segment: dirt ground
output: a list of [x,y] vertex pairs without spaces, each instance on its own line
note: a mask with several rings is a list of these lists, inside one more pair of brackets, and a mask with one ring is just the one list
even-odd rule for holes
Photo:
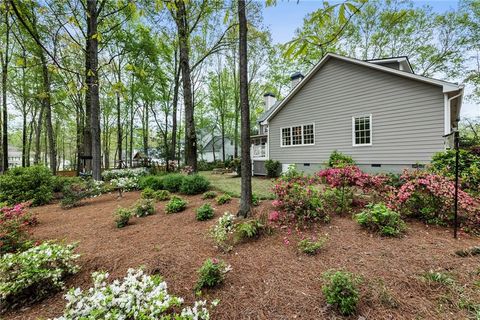
[[[321,274],[330,269],[342,269],[362,275],[361,300],[357,314],[350,319],[462,319],[473,316],[458,304],[464,300],[473,304],[480,304],[480,257],[457,257],[454,251],[480,244],[480,239],[461,234],[460,239],[454,240],[450,229],[435,227],[429,227],[417,222],[408,222],[409,229],[404,237],[391,239],[374,236],[361,229],[350,217],[334,217],[331,223],[317,226],[318,235],[328,234],[329,239],[324,249],[315,256],[300,255],[296,248],[298,237],[284,229],[254,241],[236,246],[232,252],[223,254],[216,250],[207,235],[207,229],[216,221],[201,222],[195,221],[195,209],[204,202],[200,196],[185,197],[189,203],[187,211],[169,215],[164,214],[164,203],[157,203],[157,214],[143,218],[133,218],[130,225],[122,229],[115,228],[112,214],[118,206],[128,206],[140,197],[138,192],[130,192],[120,200],[110,193],[87,201],[80,207],[64,210],[55,204],[32,209],[38,215],[39,225],[33,228],[33,238],[42,240],[57,239],[67,242],[79,242],[81,272],[67,279],[67,287],[78,286],[86,288],[91,285],[90,273],[97,270],[107,270],[111,275],[111,279],[124,276],[128,268],[143,266],[150,272],[164,275],[171,292],[184,297],[189,304],[195,299],[193,288],[197,278],[196,271],[205,259],[211,257],[223,258],[234,269],[227,274],[226,281],[221,287],[203,292],[207,300],[220,299],[220,303],[212,312],[212,319],[335,319],[342,318],[327,306],[321,292],[322,280]],[[0,317],[4,319],[43,319],[61,315],[64,306],[63,291],[32,306],[10,312]],[[421,275],[430,270],[446,272],[455,279],[455,287],[426,282]],[[235,212],[239,201],[234,198],[230,204],[215,207],[217,218],[225,211]],[[270,201],[263,201],[257,212],[270,210]],[[291,242],[284,244],[284,236]]]

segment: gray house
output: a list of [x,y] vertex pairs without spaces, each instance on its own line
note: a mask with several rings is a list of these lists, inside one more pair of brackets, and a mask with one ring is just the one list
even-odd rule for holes
[[463,86],[414,74],[407,57],[401,57],[364,61],[329,53],[304,77],[300,74],[292,75],[292,91],[281,101],[276,103],[274,95],[265,94],[265,111],[258,121],[259,134],[252,137],[253,174],[265,174],[264,162],[267,158],[281,161],[283,171],[291,164],[295,164],[298,170],[309,172],[317,171],[324,166],[333,150],[337,150],[353,157],[361,169],[368,172],[399,172],[404,169],[425,165],[430,161],[433,154],[451,147],[451,141],[444,137],[457,126],[463,97]]

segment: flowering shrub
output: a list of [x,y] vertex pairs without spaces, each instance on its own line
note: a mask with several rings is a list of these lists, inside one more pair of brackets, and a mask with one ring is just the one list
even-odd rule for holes
[[95,197],[105,192],[105,188],[104,190],[105,185],[103,181],[97,181],[92,179],[88,179],[77,182],[71,183],[65,185],[62,191],[63,196],[60,202],[61,208],[67,209],[78,206],[83,199],[91,197]]
[[153,215],[155,212],[155,205],[153,200],[151,199],[139,199],[135,204],[133,208],[136,217],[144,217],[149,215]]
[[155,198],[155,191],[152,189],[148,187],[146,188],[144,188],[141,193],[141,197],[144,199],[151,199]]
[[273,204],[277,209],[286,214],[285,218],[292,220],[295,220],[301,223],[306,221],[317,220],[328,221],[329,217],[324,211],[323,202],[320,191],[312,186],[303,185],[301,182],[288,182],[280,179],[273,189],[273,190],[277,197]]
[[114,212],[115,221],[117,228],[122,228],[126,226],[132,216],[132,210],[125,208],[119,208]]
[[191,166],[185,166],[181,168],[180,172],[187,175],[190,175],[194,173],[193,167]]
[[235,225],[234,230],[234,237],[236,242],[238,242],[258,237],[262,231],[264,229],[265,225],[257,219],[251,219],[253,220],[244,221],[239,223]]
[[365,210],[355,215],[355,220],[361,225],[373,231],[379,232],[381,235],[388,236],[397,236],[405,230],[405,223],[401,218],[400,214],[390,209],[383,203],[379,203],[375,204],[369,204]]
[[37,219],[26,210],[27,204],[23,203],[24,204],[18,204],[12,207],[4,207],[0,209],[0,254],[7,252],[14,252],[27,246],[29,237],[26,227],[37,224]]
[[231,235],[233,234],[235,225],[234,224],[235,216],[227,212],[217,220],[217,223],[210,228],[209,233],[214,242],[218,248],[226,252],[230,251],[232,249],[232,245],[228,241]]
[[9,253],[0,257],[0,306],[10,307],[19,304],[23,305],[34,300],[38,300],[44,297],[52,291],[58,290],[64,287],[63,279],[68,275],[76,273],[80,268],[74,263],[80,256],[74,253],[75,245],[69,245],[65,246],[49,242],[46,242],[40,245],[19,253]]
[[211,205],[207,203],[208,204],[204,204],[197,209],[196,214],[196,219],[199,221],[203,221],[208,220],[213,218],[214,214],[214,210],[211,206]]
[[138,188],[138,179],[135,177],[121,177],[119,178],[115,178],[111,180],[110,181],[110,182],[115,189],[119,192],[119,197],[123,197],[123,192],[128,191],[134,190]]
[[114,179],[125,178],[135,178],[137,179],[141,177],[149,174],[149,172],[147,168],[137,168],[117,169],[107,170],[102,172],[102,176],[103,180],[108,181],[110,181]]
[[184,307],[179,313],[175,311],[182,305],[183,299],[170,294],[167,289],[167,283],[158,275],[149,276],[141,270],[128,269],[126,277],[120,280],[116,280],[107,285],[108,273],[96,272],[92,273],[93,287],[83,292],[81,288],[71,289],[66,296],[67,303],[63,316],[54,319],[57,320],[75,320],[79,319],[104,320],[115,320],[119,319],[140,320],[172,319],[183,320],[194,320],[209,319],[209,312],[206,306],[206,301],[196,301],[193,307]]
[[168,214],[181,212],[181,211],[185,210],[185,209],[187,205],[187,201],[186,201],[179,197],[175,196],[173,197],[172,197],[170,201],[166,204],[165,208],[165,212]]
[[226,265],[225,261],[214,258],[212,259],[208,259],[203,263],[202,267],[198,270],[199,278],[196,283],[195,290],[200,290],[206,287],[212,288],[224,282],[225,274],[231,270],[231,267]]
[[[407,215],[420,218],[430,223],[445,224],[451,224],[453,220],[453,216],[454,194],[455,184],[447,178],[442,176],[426,172],[414,171],[413,172],[405,171],[401,178],[405,183],[398,190],[398,192],[392,195],[389,200],[388,205],[392,209]],[[459,189],[459,212],[462,225],[466,230],[479,231],[480,227],[480,209],[472,197],[463,191]]]

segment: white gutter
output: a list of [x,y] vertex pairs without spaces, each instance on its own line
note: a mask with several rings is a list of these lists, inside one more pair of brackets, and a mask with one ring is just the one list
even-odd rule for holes
[[[444,133],[446,134],[450,134],[452,130],[451,129],[451,101],[462,96],[463,96],[463,88],[464,87],[460,88],[460,93],[452,97],[448,98],[448,94],[446,93],[444,94],[445,106],[445,121],[444,126],[445,124],[444,130],[445,128]],[[455,123],[459,122],[457,120],[461,107],[462,99],[459,99],[459,103],[458,101]]]

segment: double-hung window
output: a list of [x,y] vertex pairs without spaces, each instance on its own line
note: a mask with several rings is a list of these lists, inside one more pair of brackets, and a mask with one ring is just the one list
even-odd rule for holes
[[307,124],[305,125],[299,125],[283,128],[281,128],[281,146],[283,147],[287,146],[291,146],[314,145],[314,124]]
[[352,117],[352,137],[353,141],[352,142],[353,146],[367,146],[372,145],[372,115],[368,115],[364,116]]

